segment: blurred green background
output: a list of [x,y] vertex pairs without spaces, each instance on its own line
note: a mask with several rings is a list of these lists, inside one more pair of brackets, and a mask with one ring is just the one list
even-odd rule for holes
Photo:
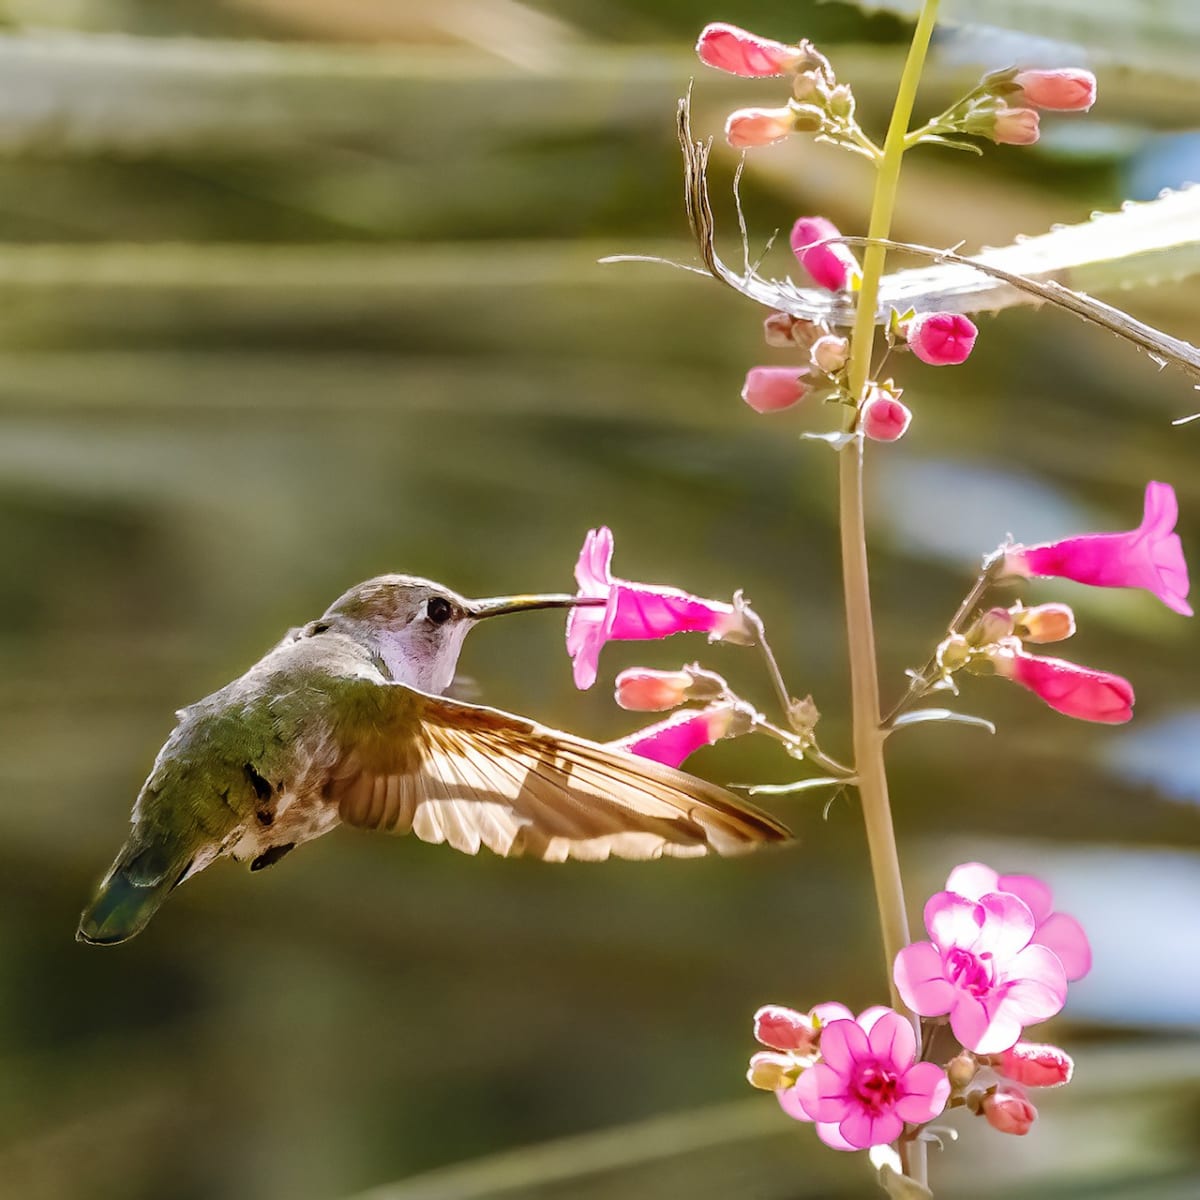
[[[795,441],[808,413],[756,417],[737,398],[746,366],[786,358],[761,346],[759,310],[704,279],[643,265],[596,266],[601,254],[647,250],[689,259],[673,121],[697,30],[711,18],[820,42],[858,94],[867,127],[882,131],[907,36],[901,20],[832,4],[606,0],[0,0],[0,541],[7,567],[0,585],[0,1194],[10,1200],[430,1200],[457,1197],[846,1197],[876,1194],[861,1157],[832,1154],[742,1083],[751,1012],[762,1002],[875,1004],[886,993],[857,804],[780,800],[803,845],[750,861],[542,866],[338,831],[260,876],[221,863],[179,892],[141,938],[112,952],[74,944],[76,915],[122,838],[130,804],[178,707],[218,687],[359,578],[391,569],[427,574],[471,595],[569,587],[577,547],[590,524],[614,527],[618,572],[722,597],[743,586],[763,613],[794,690],[815,694],[828,749],[848,754],[832,454]],[[1075,603],[1081,631],[1066,656],[1130,676],[1139,691],[1136,721],[1117,730],[1071,723],[999,681],[970,680],[962,705],[1001,724],[998,738],[959,726],[918,727],[891,744],[894,796],[913,909],[964,858],[1045,874],[1093,935],[1098,965],[1045,1033],[1077,1053],[1076,1083],[1044,1098],[1041,1122],[1021,1144],[958,1116],[961,1141],[932,1164],[940,1195],[1169,1198],[1200,1195],[1200,683],[1195,628],[1147,597],[1039,583],[1025,594]],[[1146,479],[1177,485],[1185,549],[1200,554],[1197,430],[1168,424],[1199,405],[1188,383],[1102,333],[1048,310],[986,317],[971,363],[950,373],[900,366],[916,421],[902,445],[870,450],[874,576],[886,697],[925,656],[985,552],[1010,531],[1023,541],[1137,523]],[[908,164],[895,232],[918,243],[996,245],[1198,176],[1196,48],[1175,47],[1193,73],[1173,79],[1096,59],[1102,100],[1088,123],[1050,120],[1041,146],[971,158],[923,150]],[[603,740],[638,724],[612,704],[607,684],[620,666],[703,659],[767,703],[770,695],[744,650],[685,641],[608,648],[594,692],[574,692],[558,621],[548,615],[479,630],[462,659],[488,701]],[[743,187],[756,243],[803,211],[864,229],[870,186],[866,164],[806,142],[755,155]],[[793,774],[776,747],[738,742],[697,755],[692,768],[718,781],[781,781]],[[1197,285],[1174,284],[1114,298],[1179,337],[1200,338]],[[707,135],[736,104],[777,102],[778,85],[702,75],[693,125]],[[946,101],[979,70],[951,37],[932,66],[923,105]],[[713,180],[727,233],[730,154],[718,147]]]

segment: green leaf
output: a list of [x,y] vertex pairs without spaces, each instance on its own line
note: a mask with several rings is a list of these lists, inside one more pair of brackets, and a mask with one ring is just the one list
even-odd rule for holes
[[894,730],[902,726],[933,722],[948,722],[969,725],[983,729],[995,735],[996,729],[993,723],[980,717],[943,708],[921,708],[902,715],[891,722],[890,729]]

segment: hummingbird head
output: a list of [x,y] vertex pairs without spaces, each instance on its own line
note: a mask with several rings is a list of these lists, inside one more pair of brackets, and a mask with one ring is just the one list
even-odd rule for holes
[[527,595],[470,600],[439,584],[410,575],[383,575],[358,584],[334,602],[313,628],[313,632],[335,629],[371,650],[395,681],[438,695],[450,686],[466,634],[480,620],[497,615],[543,608],[568,608],[583,604],[604,604],[602,599],[561,595]]

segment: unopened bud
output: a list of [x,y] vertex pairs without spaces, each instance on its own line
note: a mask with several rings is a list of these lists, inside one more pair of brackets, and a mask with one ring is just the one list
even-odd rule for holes
[[905,324],[905,334],[908,345],[918,359],[929,365],[958,365],[965,361],[973,349],[978,331],[976,326],[965,315],[949,312],[920,313]]
[[886,393],[880,393],[868,400],[864,406],[861,417],[863,433],[870,439],[881,442],[894,442],[902,437],[911,423],[912,413],[900,400]]
[[1095,103],[1097,88],[1095,76],[1089,71],[1081,69],[1063,68],[1050,70],[1026,70],[1015,75],[1013,82],[1022,92],[1024,101],[1037,108],[1060,111],[1087,111]]
[[827,118],[823,105],[806,101],[793,101],[790,106],[793,117],[793,132],[819,132],[824,128]]
[[788,1055],[766,1051],[761,1051],[751,1056],[747,1073],[747,1080],[753,1087],[764,1090],[775,1091],[791,1086],[799,1075],[799,1067]]
[[1034,109],[1026,108],[1001,109],[996,115],[990,131],[985,134],[998,144],[1029,145],[1037,142],[1040,135],[1040,121],[1038,113]]
[[1061,603],[1049,603],[1026,608],[1017,606],[1012,609],[1013,633],[1024,642],[1036,644],[1052,643],[1070,638],[1075,633],[1075,620],[1071,607]]
[[1012,635],[1014,630],[1014,619],[1009,610],[995,606],[983,614],[975,624],[969,635],[969,641],[976,646],[992,645]]
[[813,366],[827,375],[833,375],[842,370],[847,361],[849,352],[849,342],[847,338],[831,334],[827,334],[817,339],[813,345],[810,354],[810,359]]
[[984,1097],[980,1109],[989,1124],[1000,1132],[1017,1136],[1026,1136],[1037,1117],[1037,1110],[1021,1088],[1001,1086]]
[[811,1053],[816,1046],[816,1033],[812,1016],[781,1005],[765,1005],[754,1014],[754,1036],[758,1042],[775,1050],[797,1052],[803,1054]]
[[788,367],[760,366],[753,368],[747,373],[741,393],[742,400],[758,413],[769,413],[789,408],[803,398],[810,388],[805,378],[808,367]]
[[725,128],[726,138],[730,145],[736,148],[750,148],[764,146],[784,139],[800,126],[793,110],[789,107],[779,109],[749,108],[737,110],[728,117]]
[[950,1061],[945,1068],[952,1087],[956,1091],[963,1091],[974,1079],[979,1069],[977,1060],[973,1054],[963,1051]]
[[630,711],[663,711],[677,707],[688,700],[692,677],[687,671],[663,671],[644,668],[634,668],[620,672],[616,678],[615,699],[619,706]]
[[997,1071],[1015,1083],[1027,1086],[1044,1088],[1060,1086],[1069,1082],[1073,1074],[1073,1060],[1061,1049],[1053,1045],[1018,1042],[993,1060]]
[[792,335],[792,329],[797,320],[789,314],[784,312],[772,312],[764,321],[764,338],[768,346],[776,348],[792,348],[795,344]]
[[936,656],[938,663],[945,672],[952,672],[958,670],[966,664],[971,657],[972,649],[966,638],[958,634],[952,634],[944,640],[937,649]]
[[802,699],[791,699],[788,706],[788,712],[789,724],[796,732],[804,734],[811,734],[819,720],[820,714],[815,703],[810,695]]
[[855,110],[855,102],[851,89],[846,84],[839,84],[830,90],[827,103],[828,109],[831,114],[839,118],[848,119],[852,116]]

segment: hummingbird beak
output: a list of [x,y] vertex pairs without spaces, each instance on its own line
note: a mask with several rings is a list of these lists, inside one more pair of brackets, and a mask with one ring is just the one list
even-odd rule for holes
[[471,601],[467,605],[467,614],[473,621],[499,615],[539,609],[570,608],[585,606],[599,606],[607,603],[606,598],[553,594],[536,594],[530,595],[500,597]]

